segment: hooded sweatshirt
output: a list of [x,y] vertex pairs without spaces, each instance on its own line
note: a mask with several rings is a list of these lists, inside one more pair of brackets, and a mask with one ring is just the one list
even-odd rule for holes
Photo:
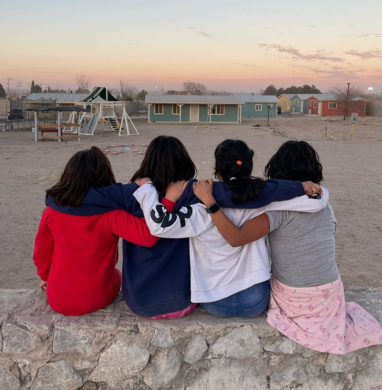
[[47,300],[54,311],[67,315],[78,316],[98,310],[106,306],[117,296],[121,286],[121,274],[115,267],[118,260],[118,241],[120,236],[136,245],[151,246],[155,244],[158,239],[150,234],[144,219],[140,219],[120,210],[92,216],[72,216],[58,212],[49,207],[43,212],[35,242],[35,247],[33,257],[39,275],[43,281],[47,281]]
[[[123,240],[123,259],[122,282],[123,294],[127,304],[135,314],[145,317],[152,317],[185,309],[191,304],[189,238],[173,239],[161,238],[153,248],[146,248],[136,243]],[[139,187],[135,184],[124,185],[119,183],[112,186],[100,188],[90,188],[81,206],[73,208],[67,206],[63,207],[55,205],[53,198],[46,198],[46,204],[56,210],[66,214],[82,216],[91,216],[118,209],[125,210],[137,217],[143,217],[143,212],[133,194]],[[223,208],[260,208],[272,202],[287,200],[304,195],[304,190],[301,183],[281,180],[268,180],[266,186],[260,190],[262,197],[255,201],[250,201],[245,204],[237,205],[233,204],[231,198],[232,194],[225,183],[214,182],[214,196]],[[193,193],[192,185],[195,180],[190,180],[185,190],[175,206],[174,211],[180,213],[183,218],[182,207],[201,202]]]

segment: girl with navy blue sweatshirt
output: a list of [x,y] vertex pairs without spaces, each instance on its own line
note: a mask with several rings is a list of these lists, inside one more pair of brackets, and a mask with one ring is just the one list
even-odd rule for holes
[[[182,239],[160,239],[154,247],[148,248],[123,240],[123,251],[122,289],[127,304],[135,314],[146,317],[152,317],[184,310],[191,306],[189,238]],[[189,180],[188,184],[175,206],[174,212],[183,220],[189,217],[180,209],[201,202],[193,193],[192,184],[197,173],[196,168],[183,144],[177,138],[169,136],[158,136],[150,143],[141,166],[131,180],[134,181],[139,178],[150,177],[158,193],[164,195],[168,184],[182,180]],[[124,184],[119,183],[108,187],[98,188],[90,188],[81,205],[77,207],[63,206],[57,206],[51,196],[46,199],[46,204],[56,210],[70,215],[87,216],[96,215],[118,209],[127,211],[139,218],[143,217],[142,209],[133,194],[139,187],[136,183]],[[301,182],[297,182],[278,180],[267,180],[259,190],[259,197],[255,200],[251,199],[244,203],[239,205],[232,203],[232,192],[226,183],[221,182],[214,185],[214,197],[222,207],[233,208],[260,208],[272,202],[287,200],[304,195],[304,189]]]

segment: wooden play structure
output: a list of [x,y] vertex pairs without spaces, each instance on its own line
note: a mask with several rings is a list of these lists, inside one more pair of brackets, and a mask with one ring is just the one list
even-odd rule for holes
[[[34,123],[35,141],[42,140],[57,140],[60,142],[67,139],[74,138],[81,139],[81,125],[83,113],[84,114],[91,111],[86,108],[81,107],[47,106],[43,106],[41,107],[34,107],[27,110],[34,112]],[[48,124],[39,124],[38,114],[42,112],[57,112],[57,118],[56,123]],[[63,112],[71,112],[70,118],[71,117],[75,118],[75,113],[77,116],[77,120],[70,123],[65,123],[64,127],[61,119]],[[70,126],[72,130],[70,134],[63,134],[63,128]],[[45,136],[44,133],[57,133],[57,136]],[[39,131],[40,129],[41,136],[39,136]]]
[[[110,93],[106,87],[95,87],[89,95],[81,101],[75,103],[75,107],[82,107],[88,109],[81,117],[80,121],[77,123],[88,122],[88,123],[82,135],[93,135],[97,124],[101,122],[109,125],[112,131],[119,131],[119,136],[130,135],[139,135],[139,133],[131,119],[127,113],[123,102],[119,101]],[[64,132],[72,133],[77,131],[70,125],[64,127]],[[68,123],[72,124],[77,113],[73,112],[69,118]],[[122,111],[122,116],[120,122],[115,109]],[[133,128],[134,133],[130,132],[129,122]]]

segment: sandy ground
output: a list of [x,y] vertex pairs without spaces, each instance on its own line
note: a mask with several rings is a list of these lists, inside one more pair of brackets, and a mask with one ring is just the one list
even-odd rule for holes
[[[56,182],[68,159],[74,152],[96,145],[110,150],[109,156],[118,180],[126,183],[140,164],[147,144],[157,135],[164,134],[179,137],[188,149],[198,168],[198,178],[212,178],[214,147],[225,138],[237,138],[245,140],[255,151],[255,175],[261,175],[266,162],[281,144],[289,139],[307,140],[316,148],[321,157],[324,168],[325,185],[330,191],[330,202],[338,219],[337,242],[337,261],[344,282],[348,285],[367,285],[375,287],[382,286],[381,248],[382,244],[382,211],[380,205],[382,197],[382,130],[382,118],[366,118],[356,126],[352,142],[347,140],[349,126],[339,118],[324,121],[322,118],[293,114],[291,120],[284,116],[271,120],[271,127],[266,127],[266,121],[245,119],[242,125],[164,124],[148,124],[144,121],[135,121],[141,135],[119,138],[117,133],[104,131],[101,124],[93,137],[88,137],[80,142],[71,140],[67,144],[48,141],[35,143],[31,131],[16,130],[0,133],[0,159],[1,163],[0,178],[0,288],[34,288],[38,286],[38,279],[32,260],[33,245],[41,211],[44,205],[44,191]],[[134,144],[129,150],[123,150],[123,146]],[[328,131],[328,139],[324,138],[325,126]]]

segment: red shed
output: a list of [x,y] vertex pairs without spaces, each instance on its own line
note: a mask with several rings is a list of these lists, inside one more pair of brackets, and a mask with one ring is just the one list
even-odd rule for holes
[[[317,94],[308,99],[308,113],[323,116],[343,116],[345,109],[345,102],[339,101],[337,97],[333,94]],[[358,113],[361,117],[365,116],[366,108],[366,100],[362,98],[357,98],[354,100],[349,100],[349,116],[353,113]]]

